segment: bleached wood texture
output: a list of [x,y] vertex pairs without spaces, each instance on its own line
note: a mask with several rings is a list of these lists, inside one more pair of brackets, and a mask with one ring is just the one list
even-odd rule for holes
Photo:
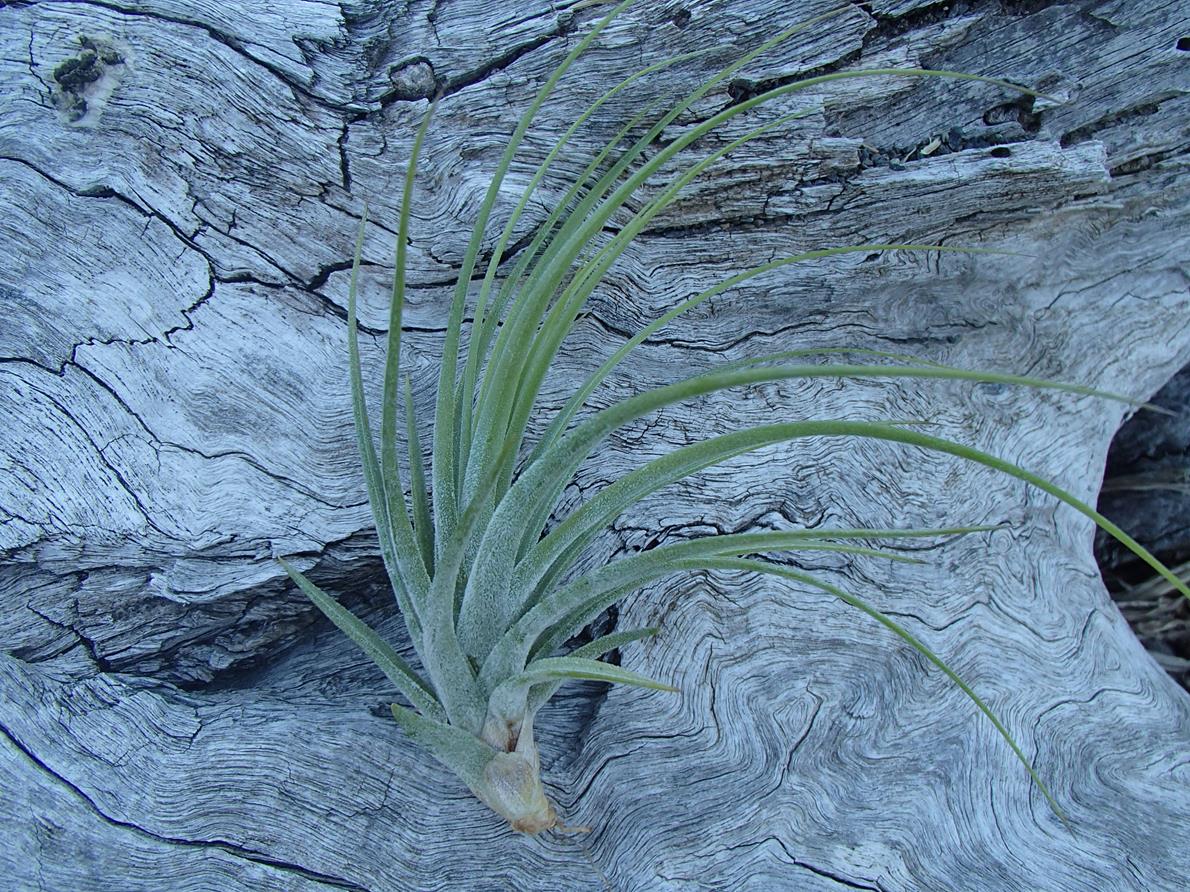
[[[364,199],[375,222],[366,241],[365,361],[376,383],[399,179],[413,131],[436,84],[447,90],[426,150],[413,224],[407,350],[422,418],[427,418],[450,283],[485,183],[519,112],[595,13],[546,2],[91,2],[0,5],[0,461],[3,875],[18,889],[63,890],[604,890],[1174,890],[1190,875],[1190,701],[1145,654],[1105,594],[1092,559],[1090,523],[1009,479],[946,458],[866,443],[814,440],[745,457],[667,490],[619,520],[584,560],[590,566],[657,541],[713,530],[795,525],[1010,523],[1009,529],[940,546],[921,542],[921,567],[818,559],[805,562],[901,620],[952,663],[1002,716],[1070,816],[1069,830],[1054,817],[1008,749],[962,694],[897,639],[826,595],[732,574],[671,579],[627,599],[618,617],[626,627],[659,622],[660,639],[624,650],[624,665],[679,683],[682,695],[572,687],[538,719],[546,781],[569,823],[591,825],[590,835],[531,839],[514,835],[386,719],[384,679],[288,585],[272,556],[289,555],[398,642],[402,634],[382,577],[352,436],[345,371],[345,268]],[[978,245],[1022,252],[1009,256],[871,255],[783,269],[713,301],[652,340],[592,402],[597,404],[720,360],[780,349],[851,346],[910,353],[965,366],[1050,376],[1146,396],[1190,358],[1186,5],[1178,2],[888,2],[858,4],[753,63],[735,87],[850,66],[925,65],[1003,76],[1053,96],[1033,103],[985,84],[877,79],[784,101],[762,115],[809,107],[812,115],[720,163],[640,239],[608,278],[564,353],[548,395],[555,402],[624,336],[679,300],[744,267],[799,250],[869,239]],[[576,478],[570,506],[647,455],[749,422],[831,416],[929,420],[929,430],[1013,459],[1093,501],[1119,405],[1007,388],[824,381],[757,388],[674,409],[619,433]],[[531,206],[531,225],[597,148],[651,96],[678,96],[728,58],[830,2],[639,3],[576,67],[544,110],[498,204],[506,213],[550,141],[589,101],[632,69],[681,51],[722,44],[723,52],[661,76],[598,115]],[[686,122],[731,101],[717,89]]]

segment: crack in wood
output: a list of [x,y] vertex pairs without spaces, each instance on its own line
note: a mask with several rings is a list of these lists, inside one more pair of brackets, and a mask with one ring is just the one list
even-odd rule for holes
[[[849,888],[882,888],[866,874],[925,887],[945,886],[952,873],[970,866],[956,855],[925,862],[903,855],[934,829],[946,843],[958,841],[954,850],[978,852],[989,864],[963,876],[986,885],[1015,880],[996,860],[1017,858],[1028,880],[1040,874],[1055,890],[1078,887],[1088,877],[1107,886],[1139,881],[1156,887],[1184,875],[1185,858],[1174,844],[1179,839],[1174,805],[1182,764],[1167,753],[1181,751],[1184,736],[1173,726],[1185,713],[1142,661],[1132,659],[1126,635],[1107,604],[1097,606],[1097,583],[1079,561],[1082,528],[1027,505],[1025,538],[977,555],[969,542],[942,568],[918,601],[911,577],[889,584],[886,594],[890,613],[931,629],[931,647],[961,655],[980,678],[988,679],[997,667],[990,644],[965,644],[962,632],[990,632],[1021,648],[1030,660],[1051,657],[1060,661],[1042,670],[1043,678],[1022,680],[1013,692],[1012,727],[1028,727],[1058,695],[1087,698],[1091,687],[1129,690],[1128,694],[1099,698],[1091,706],[1073,704],[1046,716],[1030,741],[1030,752],[1040,748],[1063,789],[1104,797],[1101,822],[1087,828],[1089,843],[1077,851],[1062,848],[1062,838],[1043,822],[1043,805],[1035,794],[1025,794],[1027,778],[1006,772],[1011,753],[991,748],[992,732],[975,715],[950,709],[957,700],[952,691],[940,699],[947,711],[933,711],[925,702],[945,685],[935,674],[908,694],[895,686],[884,695],[892,706],[912,705],[914,722],[937,721],[937,739],[947,747],[946,759],[977,756],[968,764],[930,764],[925,777],[899,775],[884,788],[892,766],[919,765],[930,755],[913,750],[914,743],[863,740],[863,752],[851,751],[836,726],[848,726],[848,713],[868,716],[855,722],[871,722],[873,687],[883,676],[868,677],[863,647],[870,642],[850,625],[846,609],[830,606],[827,596],[802,599],[738,576],[673,580],[652,603],[647,595],[625,604],[624,624],[642,624],[662,613],[672,637],[657,640],[659,657],[668,669],[681,673],[683,685],[697,690],[697,701],[666,717],[666,728],[655,714],[602,710],[598,703],[606,695],[593,689],[570,689],[542,729],[558,777],[583,788],[559,797],[607,818],[591,838],[618,889],[663,882],[662,872],[676,875],[672,883],[730,887],[732,879]],[[917,262],[814,270],[812,289],[794,276],[797,304],[751,307],[724,301],[700,340],[685,327],[650,341],[634,365],[625,365],[613,383],[630,389],[649,376],[674,376],[685,372],[688,358],[692,364],[747,346],[753,338],[782,342],[772,350],[800,347],[823,337],[832,344],[847,337],[868,346],[923,344],[931,357],[955,364],[1006,363],[1023,372],[1032,368],[1089,382],[1124,377],[1146,387],[1167,360],[1163,351],[1184,350],[1184,300],[1176,233],[1184,221],[1172,175],[1183,144],[1168,135],[1168,118],[1181,107],[1173,93],[1153,113],[1130,100],[1169,92],[1174,69],[1155,67],[1153,53],[1130,57],[1130,65],[1142,67],[1145,85],[1095,93],[1112,71],[1108,40],[1133,40],[1138,33],[1123,5],[1094,9],[1106,20],[1095,25],[1095,31],[1056,51],[1045,46],[1015,59],[1001,34],[1014,31],[1038,3],[1001,4],[992,0],[953,3],[881,0],[857,7],[913,9],[905,16],[876,16],[875,26],[825,50],[840,58],[862,38],[860,64],[876,64],[896,50],[919,58],[994,58],[1021,77],[1052,67],[1064,58],[1089,61],[1075,99],[1046,110],[1043,123],[1054,132],[1032,135],[1026,111],[1009,103],[988,111],[991,104],[972,101],[934,108],[943,96],[873,103],[865,92],[858,111],[835,106],[800,137],[834,139],[831,128],[866,134],[879,151],[859,160],[860,167],[901,159],[931,143],[920,142],[933,129],[964,125],[963,140],[984,138],[979,116],[995,121],[985,138],[1029,163],[1032,180],[1015,167],[985,192],[947,191],[925,176],[933,166],[910,160],[901,170],[873,171],[868,178],[888,183],[891,191],[853,189],[854,179],[838,177],[847,187],[836,200],[824,188],[836,182],[830,174],[795,182],[800,156],[782,160],[771,181],[709,180],[695,205],[712,192],[724,193],[722,201],[708,200],[691,212],[718,214],[745,237],[715,242],[718,226],[706,228],[708,240],[697,252],[687,240],[703,234],[696,216],[690,228],[651,229],[619,270],[576,339],[578,349],[559,363],[560,385],[590,370],[579,366],[614,335],[626,339],[638,319],[669,305],[711,269],[739,262],[744,267],[778,256],[797,238],[846,239],[893,219],[945,230],[947,239],[958,225],[973,233],[981,221],[997,227],[987,238],[1044,243],[1047,257],[1009,269],[994,283],[979,271],[944,269],[950,276],[937,282],[935,264]],[[336,361],[322,351],[341,337],[346,311],[336,298],[349,265],[343,263],[342,233],[329,231],[350,217],[346,190],[391,187],[395,173],[355,162],[370,148],[351,141],[364,131],[349,132],[364,100],[375,114],[375,95],[388,87],[384,77],[408,63],[409,85],[424,90],[428,82],[455,77],[458,133],[446,132],[463,142],[475,112],[503,121],[505,80],[530,69],[535,73],[565,49],[563,36],[549,37],[551,24],[536,3],[527,14],[497,10],[487,17],[451,15],[483,4],[435,4],[441,11],[434,24],[446,49],[433,50],[433,38],[420,18],[428,3],[411,4],[413,12],[382,4],[345,4],[340,16],[332,2],[324,19],[331,29],[307,39],[303,34],[269,31],[261,40],[215,28],[240,49],[236,55],[218,52],[214,36],[205,48],[270,91],[286,107],[277,111],[285,135],[316,140],[319,151],[330,152],[315,175],[296,165],[276,164],[278,181],[307,203],[280,209],[277,232],[264,235],[260,213],[250,214],[242,195],[224,188],[218,177],[249,179],[257,190],[256,167],[230,166],[201,180],[181,168],[211,163],[218,139],[196,137],[202,148],[192,153],[183,145],[163,175],[192,181],[192,186],[162,184],[121,132],[121,141],[79,149],[63,136],[51,148],[64,180],[87,183],[89,166],[78,161],[94,148],[101,162],[120,172],[111,193],[76,188],[76,197],[126,202],[144,217],[119,214],[131,240],[157,236],[167,249],[159,253],[165,264],[174,252],[165,232],[157,232],[157,219],[182,241],[178,255],[201,268],[191,249],[207,261],[209,277],[194,276],[194,293],[185,292],[183,316],[138,330],[132,322],[129,336],[112,338],[109,331],[69,347],[68,362],[59,372],[79,385],[69,396],[58,395],[81,422],[86,420],[76,401],[83,395],[113,417],[131,412],[125,429],[95,434],[93,444],[113,458],[122,446],[136,445],[129,462],[146,461],[148,474],[163,450],[178,449],[203,458],[242,457],[243,451],[270,465],[274,443],[262,452],[241,444],[219,449],[211,456],[190,448],[157,442],[150,426],[171,439],[187,440],[152,414],[152,399],[141,399],[138,376],[154,374],[152,343],[187,329],[192,337],[178,337],[178,349],[202,346],[243,326],[245,337],[258,338],[256,317],[230,318],[237,297],[249,294],[290,313],[332,321],[310,328],[293,326],[295,352],[311,348],[305,365],[300,360],[283,365],[298,382],[324,381],[311,364]],[[416,770],[406,776],[372,775],[367,781],[342,781],[368,774],[374,767],[357,760],[381,753],[415,764],[404,740],[370,749],[372,738],[346,732],[344,718],[379,700],[383,684],[362,670],[349,641],[335,641],[328,626],[320,628],[335,674],[329,675],[306,644],[281,653],[294,642],[312,640],[310,605],[299,605],[293,592],[267,577],[269,535],[295,536],[304,557],[322,560],[329,586],[349,592],[383,574],[373,532],[357,530],[347,545],[336,542],[345,527],[316,530],[317,521],[300,514],[304,497],[236,542],[220,534],[212,550],[198,550],[192,542],[123,543],[121,552],[102,539],[99,524],[64,528],[9,559],[0,581],[18,609],[27,602],[38,614],[65,622],[57,631],[32,615],[13,618],[23,646],[45,636],[36,673],[48,679],[43,692],[47,709],[22,713],[20,732],[45,741],[54,730],[51,704],[79,691],[59,682],[54,673],[114,678],[114,673],[92,672],[74,635],[86,636],[104,660],[112,660],[124,675],[174,680],[178,662],[224,659],[220,647],[233,654],[229,667],[193,684],[195,700],[235,704],[240,712],[197,740],[189,758],[210,758],[216,770],[231,770],[256,757],[245,741],[260,741],[261,717],[274,722],[270,710],[278,703],[303,706],[307,729],[317,726],[316,772],[297,777],[297,767],[283,765],[281,801],[292,808],[276,815],[276,848],[301,853],[302,827],[326,817],[324,788],[365,791],[349,808],[335,811],[336,817],[355,809],[360,818],[343,831],[328,820],[324,833],[347,835],[356,847],[320,855],[335,877],[381,889],[397,883],[457,883],[462,888],[477,876],[469,867],[436,861],[432,870],[416,859],[423,850],[413,835],[424,828],[398,825],[368,829],[371,814],[413,814],[423,793],[431,793]],[[824,477],[780,463],[741,463],[739,478],[695,481],[669,499],[644,506],[600,536],[590,563],[703,532],[770,528],[783,524],[821,527],[873,507],[897,516],[930,514],[920,500],[955,498],[961,505],[987,506],[980,498],[1013,500],[1015,490],[991,486],[974,498],[968,488],[983,489],[983,477],[957,476],[935,486],[930,480],[912,479],[911,486],[887,487],[880,481],[882,466],[862,452],[857,459],[863,475],[839,482],[824,478],[852,466],[814,448],[793,458],[807,466],[825,467]],[[1013,455],[1045,464],[1069,456],[1076,466],[1070,473],[1094,476],[1094,457],[1080,462],[1102,440],[1097,425],[1111,426],[1113,414],[1088,406],[1051,436],[1039,436],[1039,426],[1056,418],[1046,400],[990,404],[956,397],[954,416],[939,421],[973,442],[1006,447]],[[769,26],[793,21],[779,3],[758,3],[765,15],[757,27],[733,19],[731,2],[686,3],[696,12],[677,24],[672,8],[627,16],[603,49],[591,56],[584,88],[611,84],[612,68],[626,58],[649,60],[730,35],[754,46]],[[472,838],[477,852],[490,858],[496,872],[522,888],[557,888],[562,875],[574,882],[573,865],[548,843],[526,860],[498,834],[493,836],[476,811],[467,811],[461,788],[451,792],[431,818],[447,852],[452,840]],[[686,442],[720,421],[709,422],[703,404],[690,411],[672,411],[614,437],[567,492],[568,504],[593,492],[641,457],[650,455],[650,446]],[[201,560],[231,574],[240,565],[245,575],[210,589],[221,594],[170,614],[151,612],[156,603],[138,601],[150,575],[172,572],[172,561]],[[910,390],[891,387],[886,395],[875,387],[838,388],[812,407],[790,406],[770,392],[750,394],[738,401],[744,419],[788,410],[793,412],[918,411]],[[1113,109],[1137,112],[1118,131],[1136,130],[1125,150],[1108,162],[1120,179],[1092,181],[1091,163],[1099,163],[1088,146],[1076,152],[1050,147],[1060,129],[1081,139],[1106,139],[1096,125],[1110,126]],[[1119,759],[1132,758],[1137,766],[1118,778],[1100,779],[1093,759],[1089,768],[1075,759],[1084,752],[1067,731],[1086,732],[1089,747],[1096,734],[1134,735],[1139,742],[1122,744]],[[23,33],[11,41],[10,65],[25,83],[22,102],[36,110],[45,82],[37,83],[48,69],[35,70],[32,37],[27,48]],[[336,440],[336,458],[317,449],[277,467],[300,482],[324,478],[309,461],[333,463],[335,475],[351,451],[349,424]],[[406,330],[441,335],[436,325],[445,298],[427,289],[447,289],[453,280],[414,283],[416,324]],[[763,719],[754,736],[740,720],[740,706],[758,707],[773,700],[774,678],[804,680],[813,671],[812,688],[793,684],[792,700],[773,705],[783,712]],[[463,161],[444,165],[431,204],[470,200],[473,183],[448,178],[475,172]],[[275,52],[284,75],[308,91],[290,108],[286,89],[240,58]],[[681,782],[689,766],[665,764],[661,753],[693,751],[718,790],[684,788]],[[772,826],[759,829],[748,822],[779,814],[788,850],[784,856],[770,843],[768,852],[747,848]],[[97,572],[86,588],[71,595],[63,571],[89,560],[109,565],[107,573]],[[880,654],[893,654],[896,671],[907,683],[920,683],[921,661],[905,659],[896,640],[880,642]],[[428,245],[439,255],[459,214],[434,216],[426,224]],[[301,256],[281,246],[289,231],[283,228],[302,218],[323,242],[304,241]],[[15,514],[0,519],[0,529],[18,528],[33,511],[25,508],[19,482],[3,498]],[[202,48],[204,36],[197,31],[168,28],[159,19],[136,28],[150,46],[157,35],[197,39]],[[428,336],[429,348],[415,351],[418,393],[431,387],[434,345],[441,342]],[[322,393],[299,399],[297,406],[322,420],[344,418]],[[705,518],[674,520],[700,496],[725,495],[725,502]],[[72,728],[64,745],[80,751],[105,751],[83,722]],[[1070,24],[1076,37],[1082,9],[1054,3],[1044,21]],[[219,835],[255,839],[231,808],[222,814]],[[21,367],[30,361],[7,348],[12,378],[34,374],[33,365],[53,372],[58,360]],[[200,809],[168,825],[180,837],[202,836]],[[846,575],[853,583],[878,587],[883,580],[878,569],[862,562]],[[487,84],[476,81],[469,91],[461,81],[499,60],[511,67]],[[336,18],[346,21],[353,9],[379,16],[342,35],[332,34]],[[133,351],[133,361],[117,374],[96,364],[109,354],[115,362],[121,344]],[[331,81],[305,77],[285,51],[290,37],[302,50],[307,67]],[[383,605],[386,632],[398,628],[379,590],[368,598],[369,616],[379,616]],[[324,700],[348,704],[347,684],[366,689],[365,704],[319,711]],[[765,203],[755,216],[769,218],[769,229],[748,221],[739,210],[739,202]],[[182,511],[178,526],[219,527],[220,518],[198,513],[199,523]],[[192,780],[179,765],[164,758],[159,767],[181,786]],[[956,176],[972,187],[985,183],[987,171],[964,167]],[[435,62],[397,58],[427,41]],[[353,44],[375,26],[379,45],[356,54]],[[16,842],[36,848],[38,829],[19,825]],[[70,778],[83,771],[56,754],[49,761]],[[971,32],[942,20],[978,12]],[[257,625],[294,620],[297,630],[259,632]],[[136,779],[113,778],[113,795],[127,796]],[[1129,271],[1127,279],[1109,282],[1100,263]],[[186,591],[208,584],[197,572],[180,577]],[[1010,416],[1021,421],[1020,440],[1002,436]],[[1115,864],[1101,852],[1129,850],[1130,866]],[[104,4],[78,5],[80,20],[99,16]],[[351,101],[328,101],[310,94],[326,93],[326,82]],[[95,381],[76,375],[70,364],[90,361]],[[688,746],[649,745],[649,739],[672,740],[676,736],[690,737]],[[356,761],[320,760],[327,752],[353,752]],[[723,347],[737,320],[724,317],[738,313],[742,337]],[[783,196],[782,189],[807,189],[808,183],[821,190],[812,195]],[[180,635],[161,631],[165,621],[183,617]],[[600,710],[598,721],[582,718],[590,698]],[[135,760],[154,761],[154,745],[144,744]],[[1172,55],[1177,50],[1163,35],[1153,49]],[[1009,665],[993,685],[1018,683]],[[395,855],[393,867],[383,858],[370,858],[378,846]],[[255,128],[266,116],[253,107],[244,110]],[[600,751],[630,751],[597,766]],[[782,198],[804,202],[807,211],[793,214]],[[699,74],[673,71],[682,89]],[[38,879],[32,865],[17,879],[33,886]],[[666,826],[667,820],[686,811],[680,832]],[[212,791],[196,784],[185,792],[198,800]],[[116,860],[111,841],[97,847],[100,856]],[[916,474],[903,462],[890,462],[887,471]],[[417,40],[390,33],[393,26],[408,26]],[[240,658],[252,651],[262,660],[254,670]],[[855,279],[872,286],[871,299],[857,293]],[[214,875],[195,867],[195,883],[210,882]],[[265,730],[286,734],[294,727],[277,721]],[[861,215],[854,228],[842,218],[844,209]],[[173,744],[167,730],[159,734],[161,753]],[[299,784],[312,784],[309,796],[290,795]],[[749,641],[764,642],[764,654],[748,653]],[[89,778],[79,785],[98,797],[99,786]],[[73,598],[83,602],[63,613],[56,606]],[[411,108],[400,108],[393,118],[409,123]],[[277,492],[264,476],[249,485]],[[914,821],[896,822],[897,807],[913,815]],[[844,152],[831,149],[823,164],[836,163]],[[956,778],[974,779],[970,790],[959,791]],[[197,533],[203,543],[212,544],[216,530]],[[947,586],[938,581],[943,570],[957,575]],[[948,206],[931,217],[928,200]],[[857,849],[852,857],[833,848],[852,844]],[[940,167],[965,161],[956,151]],[[18,146],[7,153],[44,157]],[[288,742],[296,748],[310,737],[306,732]],[[311,124],[304,113],[335,119]],[[519,19],[514,29],[490,34],[493,27],[509,29],[508,20]],[[529,243],[527,235],[510,252],[513,257]],[[336,501],[305,505],[316,513]],[[301,878],[292,874],[279,881],[300,886]],[[1090,812],[1089,800],[1076,800],[1075,808]],[[177,128],[178,140],[190,138],[185,124]],[[384,330],[367,330],[365,334],[379,342]],[[688,610],[692,590],[698,594],[697,609]],[[565,120],[566,104],[548,123]],[[313,109],[314,101],[332,109],[337,115]],[[1052,601],[1041,599],[1061,579]],[[697,814],[703,804],[715,808],[713,815]],[[162,210],[145,210],[143,195]],[[12,475],[37,477],[12,465]],[[143,649],[138,649],[133,637],[142,629]],[[854,776],[860,762],[872,775]],[[120,8],[134,7],[132,0],[114,0]],[[105,703],[125,695],[105,691]],[[475,45],[463,48],[460,41],[474,35]],[[12,410],[23,421],[20,397]],[[50,653],[70,648],[62,661]],[[510,58],[505,51],[537,54]],[[260,613],[275,602],[279,613]],[[1171,20],[1168,3],[1159,21]],[[791,72],[798,60],[780,62]],[[232,365],[209,370],[216,377]],[[685,793],[679,808],[670,799]],[[935,781],[951,786],[939,794]],[[222,485],[215,474],[205,484]],[[856,644],[856,654],[838,643]],[[550,392],[553,403],[561,403],[558,392]],[[30,75],[23,72],[28,51]],[[374,277],[381,264],[369,264]],[[910,123],[899,124],[901,113]],[[58,410],[46,412],[53,419]]]
[[230,855],[332,888],[351,890],[355,892],[370,892],[367,888],[347,879],[308,868],[296,863],[228,841],[218,839],[194,840],[164,835],[134,822],[113,817],[102,810],[90,795],[78,785],[56,771],[41,759],[6,726],[0,723],[0,734],[30,762],[52,779],[67,789],[101,820],[110,825],[162,843],[179,846],[218,849]]
[[132,18],[143,18],[201,30],[214,41],[225,47],[248,62],[266,71],[295,93],[314,103],[325,106],[331,105],[309,89],[309,86],[296,80],[280,68],[254,55],[242,46],[236,38],[204,23],[180,16],[169,15],[159,10],[138,9],[105,0],[75,0],[77,5],[98,7]]

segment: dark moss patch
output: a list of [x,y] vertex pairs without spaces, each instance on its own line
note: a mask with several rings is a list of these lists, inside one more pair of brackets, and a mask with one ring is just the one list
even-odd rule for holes
[[59,105],[71,121],[81,120],[88,112],[87,94],[95,83],[101,79],[108,68],[124,63],[124,58],[113,48],[101,45],[87,35],[81,35],[77,38],[81,49],[78,54],[61,62],[54,70],[52,76],[58,88],[57,97]]

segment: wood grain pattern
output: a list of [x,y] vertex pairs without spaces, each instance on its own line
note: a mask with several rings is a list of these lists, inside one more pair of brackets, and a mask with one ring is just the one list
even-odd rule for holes
[[[94,1],[0,6],[0,467],[0,583],[3,870],[19,889],[989,890],[1174,890],[1190,875],[1190,699],[1147,657],[1106,595],[1091,555],[1090,524],[992,471],[890,445],[814,439],[740,458],[669,488],[621,517],[589,550],[586,567],[683,535],[786,525],[1009,523],[1008,529],[943,545],[918,541],[924,566],[816,557],[802,561],[899,619],[956,667],[1005,720],[1072,819],[1064,829],[993,729],[949,683],[897,639],[829,596],[732,573],[665,579],[620,606],[621,626],[662,625],[658,640],[624,649],[624,665],[680,685],[680,697],[582,684],[568,688],[536,723],[547,784],[568,822],[592,826],[589,836],[519,838],[396,730],[383,677],[288,584],[272,556],[286,554],[400,644],[404,637],[382,577],[352,435],[346,376],[346,278],[354,223],[366,199],[375,222],[365,244],[365,376],[377,387],[399,176],[427,95],[444,86],[414,208],[405,356],[423,419],[428,416],[449,291],[481,193],[520,111],[594,14],[555,3]],[[987,84],[869,79],[780,101],[695,148],[708,151],[773,115],[807,108],[810,115],[718,163],[633,245],[599,290],[564,351],[546,397],[555,404],[624,337],[678,301],[739,270],[794,251],[858,241],[940,242],[1017,251],[1004,257],[893,253],[788,267],[711,301],[650,340],[591,400],[594,406],[719,361],[776,350],[850,346],[910,353],[967,367],[1051,376],[1146,397],[1190,358],[1188,90],[1183,4],[888,1],[855,6],[750,66],[734,89],[844,66],[924,65],[1005,77],[1053,96],[1032,105]],[[568,508],[649,455],[751,422],[818,417],[928,419],[929,430],[1015,461],[1094,501],[1119,405],[987,386],[819,380],[757,387],[671,409],[616,433],[566,492]],[[597,115],[531,205],[521,234],[542,219],[589,157],[647,98],[680,96],[725,59],[830,3],[693,0],[641,5],[608,31],[543,111],[496,207],[506,214],[554,137],[595,97],[631,70],[675,53],[720,44],[723,52],[656,78]],[[731,101],[720,89],[664,134],[667,139]]]

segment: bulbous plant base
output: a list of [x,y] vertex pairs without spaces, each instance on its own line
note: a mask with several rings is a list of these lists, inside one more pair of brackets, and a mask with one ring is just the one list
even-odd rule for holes
[[539,759],[534,737],[532,715],[511,720],[498,718],[490,714],[485,724],[483,738],[498,751],[484,768],[482,780],[471,788],[478,798],[499,814],[506,818],[514,829],[522,833],[533,834],[563,827],[541,784]]
[[484,769],[483,786],[472,791],[492,809],[506,818],[514,829],[522,833],[533,834],[559,827],[556,811],[545,795],[536,758],[531,759],[518,752],[496,754]]

